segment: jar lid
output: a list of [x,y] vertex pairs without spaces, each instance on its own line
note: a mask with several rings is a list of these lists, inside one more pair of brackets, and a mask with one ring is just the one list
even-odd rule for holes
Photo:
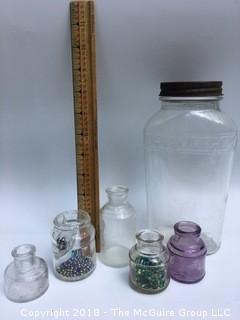
[[222,81],[193,81],[191,82],[161,82],[160,87],[161,91],[159,96],[162,97],[216,97],[221,96],[223,95],[222,86]]
[[167,245],[170,252],[176,255],[185,257],[192,258],[205,255],[207,251],[204,241],[200,237],[201,230],[200,226],[193,222],[189,221],[182,221],[175,224],[174,227],[175,234],[169,240]]

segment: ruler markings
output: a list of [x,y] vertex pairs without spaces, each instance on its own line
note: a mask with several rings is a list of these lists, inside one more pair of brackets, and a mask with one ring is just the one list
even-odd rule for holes
[[95,38],[94,25],[94,5],[93,1],[75,1],[71,3],[71,21],[72,43],[72,56],[74,103],[75,127],[76,153],[77,180],[78,194],[78,206],[89,213],[96,230],[97,249],[99,250],[99,201],[98,168],[97,128],[96,92]]

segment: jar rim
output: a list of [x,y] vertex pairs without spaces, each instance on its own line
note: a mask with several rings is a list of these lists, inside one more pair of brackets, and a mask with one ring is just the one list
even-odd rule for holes
[[114,185],[112,186],[105,189],[107,190],[105,190],[107,194],[118,194],[127,193],[129,191],[128,187],[127,187],[123,185]]
[[136,235],[136,239],[140,241],[143,241],[147,243],[162,242],[164,238],[164,236],[156,230],[146,229],[142,229],[144,230],[140,230]]
[[176,102],[193,101],[206,101],[204,102],[211,101],[219,101],[223,99],[225,97],[222,95],[218,96],[185,96],[187,97],[181,96],[159,96],[159,100],[161,101],[172,102]]
[[55,227],[62,230],[72,230],[77,227],[81,227],[90,224],[91,220],[90,216],[89,215],[86,211],[79,209],[81,210],[73,210],[65,211],[60,213],[54,218],[53,222]]
[[34,245],[30,244],[23,244],[14,248],[11,253],[12,257],[17,258],[24,258],[28,256],[34,255],[36,251],[36,247]]
[[193,235],[200,236],[201,231],[201,227],[197,224],[191,221],[178,221],[174,226],[174,230],[176,234],[181,235]]

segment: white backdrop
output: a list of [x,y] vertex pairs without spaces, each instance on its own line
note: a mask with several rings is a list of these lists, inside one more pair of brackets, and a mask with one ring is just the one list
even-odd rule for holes
[[[158,97],[160,81],[203,80],[223,80],[225,96],[223,109],[240,125],[239,91],[240,87],[240,0],[96,0],[98,106],[101,203],[106,201],[104,189],[113,184],[124,184],[130,187],[130,200],[137,210],[139,226],[143,226],[146,218],[143,152],[143,128],[146,121],[159,107]],[[0,0],[0,218],[0,242],[2,246],[0,252],[0,269],[1,273],[10,259],[10,248],[22,242],[33,242],[38,246],[40,255],[46,256],[50,266],[50,231],[53,217],[62,210],[76,208],[76,191],[72,88],[69,6],[69,0]],[[103,306],[118,305],[121,301],[124,306],[160,306],[172,306],[172,301],[181,305],[206,306],[214,303],[218,306],[228,306],[240,301],[239,292],[239,266],[236,262],[235,248],[238,238],[240,155],[239,149],[236,155],[225,229],[223,246],[219,253],[208,258],[208,271],[205,281],[190,288],[173,282],[162,299],[138,295],[127,288],[125,270],[112,270],[99,264],[94,275],[80,284],[69,285],[56,280],[51,274],[51,288],[48,293],[31,306],[49,308],[66,306],[71,300],[73,306],[77,307],[82,292],[94,308],[96,301]],[[5,319],[19,319],[19,306],[13,305],[5,299],[4,304],[8,315]],[[104,287],[106,293],[91,300],[93,284],[98,294]],[[113,290],[112,285],[115,281],[119,289]],[[221,263],[230,271],[220,269]],[[1,291],[0,306],[4,298]],[[105,281],[107,271],[109,280]],[[58,292],[58,301],[54,292]]]
[[[158,95],[160,81],[181,80],[223,80],[225,96],[224,109],[240,124],[239,92],[240,86],[240,0],[204,0],[200,1],[184,0],[147,0],[96,0],[98,102],[101,202],[105,201],[104,189],[111,184],[125,184],[130,187],[130,199],[137,209],[139,217],[139,225],[143,225],[146,220],[142,130],[146,121],[159,107]],[[37,230],[43,232],[50,228],[52,217],[62,210],[76,207],[76,189],[74,147],[71,59],[68,0],[62,0],[34,0],[9,0],[0,2],[0,215],[9,217],[0,226],[1,232],[30,232],[38,226]],[[235,164],[233,182],[238,181],[240,167],[235,166],[239,159],[239,152]],[[16,223],[15,217],[25,221],[24,225]]]

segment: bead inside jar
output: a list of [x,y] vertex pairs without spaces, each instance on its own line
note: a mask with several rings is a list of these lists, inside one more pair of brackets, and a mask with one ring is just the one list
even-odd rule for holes
[[74,210],[61,213],[54,218],[54,226],[52,234],[53,246],[53,258],[54,272],[57,278],[67,281],[74,281],[83,279],[89,276],[94,271],[96,264],[95,234],[94,228],[91,224],[90,216],[85,212],[81,210]]
[[168,259],[168,254],[166,249],[162,242],[164,237],[156,231],[152,230],[143,230],[136,234],[137,244],[133,246],[129,253],[130,263],[129,283],[132,288],[140,292],[149,294],[156,293],[163,291],[168,286],[170,279],[168,273],[167,267]]

